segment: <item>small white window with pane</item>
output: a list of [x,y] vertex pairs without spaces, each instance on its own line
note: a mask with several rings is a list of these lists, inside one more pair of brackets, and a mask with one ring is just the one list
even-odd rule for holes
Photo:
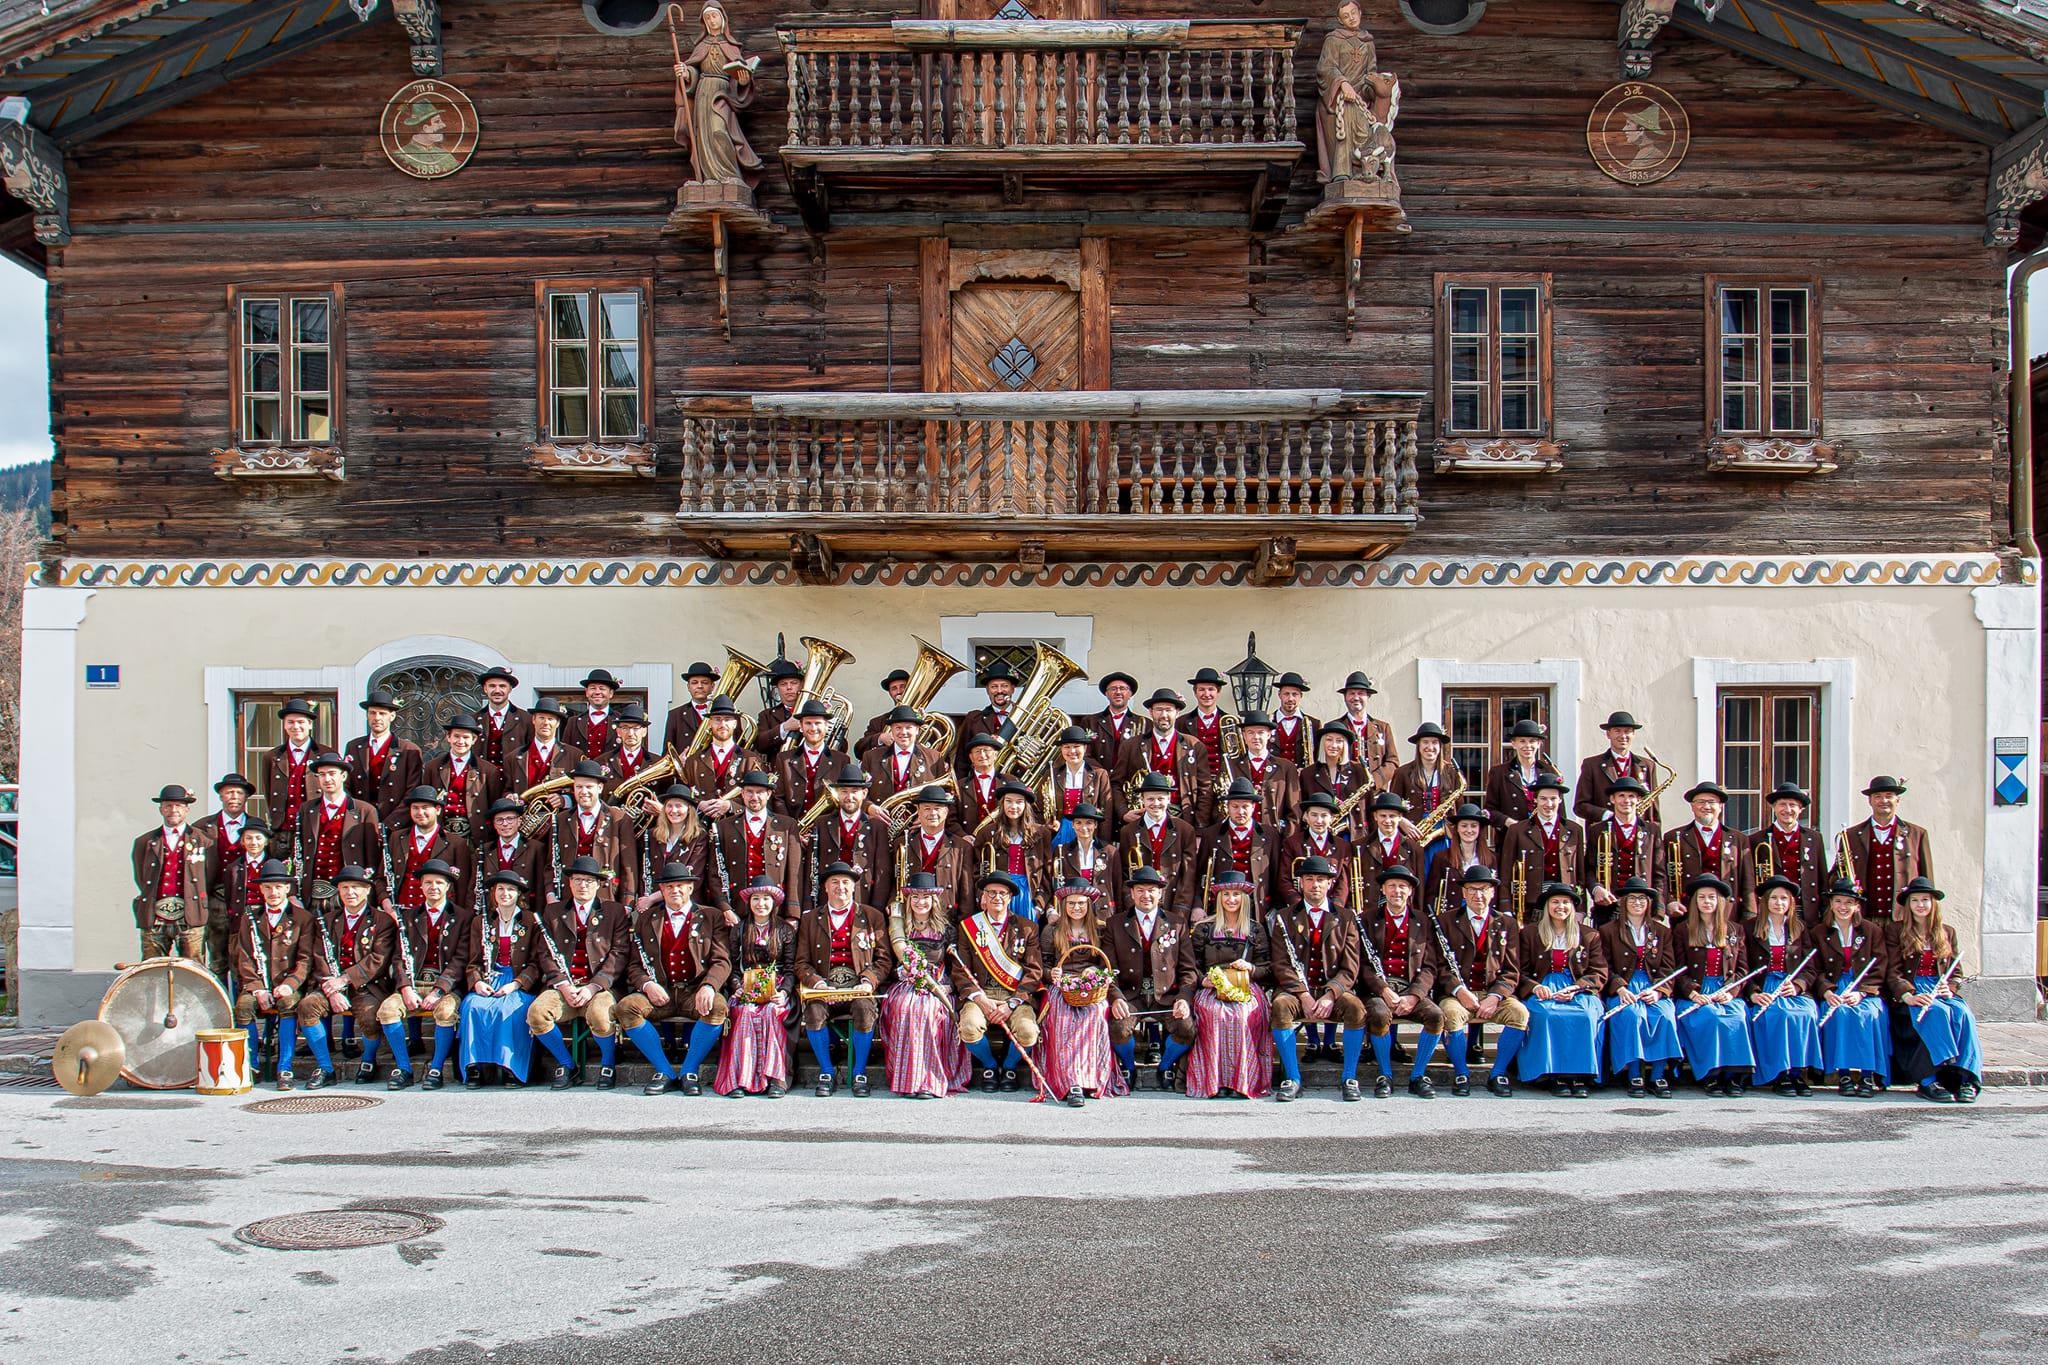
[[1817,281],[1709,277],[1707,283],[1707,416],[1710,469],[1797,474],[1829,472],[1839,466],[1840,450],[1823,436],[1822,414],[1820,293]]
[[536,468],[571,473],[652,472],[648,299],[650,291],[645,282],[543,282],[538,291],[540,359],[540,440],[533,453]]
[[1437,276],[1436,406],[1438,435],[1436,458],[1438,472],[1550,472],[1561,468],[1562,445],[1554,438],[1550,286],[1548,275]]

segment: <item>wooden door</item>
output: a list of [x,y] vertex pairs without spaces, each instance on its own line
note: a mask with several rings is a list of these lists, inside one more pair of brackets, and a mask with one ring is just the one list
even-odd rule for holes
[[1103,7],[1100,0],[934,0],[932,17],[944,19],[979,20],[995,19],[1024,20],[1094,20],[1102,17]]
[[[1081,377],[1081,296],[1060,283],[976,282],[952,292],[950,390],[957,392],[1050,392],[1076,389]],[[1074,510],[1076,481],[1074,424],[1070,422],[991,421],[954,423],[948,464],[959,473],[956,487],[966,507],[994,512],[1058,515]]]

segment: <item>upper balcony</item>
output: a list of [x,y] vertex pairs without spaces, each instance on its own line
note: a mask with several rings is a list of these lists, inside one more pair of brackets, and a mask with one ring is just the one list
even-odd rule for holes
[[1375,558],[1395,548],[1417,525],[1417,394],[1303,390],[872,393],[825,392],[698,395],[683,398],[681,527],[715,555],[792,556],[807,578],[828,576],[834,556],[864,560],[1171,558],[1252,560],[1256,582],[1288,582],[1297,558]]
[[997,192],[1016,205],[1044,189],[1188,188],[1191,183],[1244,193],[1254,227],[1270,229],[1284,203],[1293,169],[1303,153],[1295,100],[1294,60],[1302,22],[897,20],[885,23],[798,25],[778,30],[787,59],[789,122],[782,157],[807,225],[825,229],[832,204],[847,191]]

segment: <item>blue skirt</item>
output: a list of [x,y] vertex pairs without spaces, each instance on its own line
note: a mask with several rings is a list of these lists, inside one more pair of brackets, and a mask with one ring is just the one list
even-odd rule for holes
[[[1703,1080],[1712,1072],[1721,1069],[1746,1069],[1754,1066],[1755,1060],[1748,1025],[1748,1007],[1737,1000],[1725,1003],[1701,1006],[1682,1016],[1676,1020],[1684,1055],[1694,1076]],[[1710,995],[1722,987],[1723,977],[1706,977],[1701,993]]]
[[[1820,1031],[1823,1071],[1837,1073],[1859,1071],[1869,1073],[1881,1084],[1887,1084],[1891,1067],[1890,1037],[1884,1002],[1879,994],[1867,993],[1858,1005],[1838,1008]],[[1853,973],[1843,972],[1833,987],[1838,994],[1846,991],[1854,977]]]
[[[535,997],[530,993],[516,990],[505,996],[486,997],[473,993],[466,995],[462,1006],[460,1060],[464,1069],[481,1064],[495,1064],[507,1069],[523,1084],[527,1079],[534,1041],[526,1025],[526,1014]],[[511,970],[501,967],[495,971],[490,983],[496,988],[512,978]]]
[[[1953,1066],[1967,1073],[1972,1082],[1979,1082],[1982,1072],[1982,1055],[1975,1018],[1961,997],[1935,998],[1923,1015],[1919,1007],[1906,1007],[1914,1029],[1927,1051],[1929,1063],[1934,1067]],[[1916,976],[1914,984],[1916,992],[1932,992],[1936,977]]]
[[[1601,1073],[1599,1050],[1601,1002],[1596,993],[1583,992],[1567,1001],[1542,1001],[1532,997],[1525,1002],[1531,1016],[1526,1038],[1517,1057],[1518,1075],[1525,1082],[1552,1075],[1598,1077]],[[1573,978],[1568,972],[1552,972],[1544,977],[1542,984],[1554,990],[1572,986]]]
[[[1766,1008],[1751,1007],[1751,1029],[1756,1062],[1755,1083],[1768,1084],[1788,1072],[1802,1079],[1804,1071],[1821,1069],[1822,1057],[1818,1028],[1818,1008],[1810,996],[1796,995],[1775,1000]],[[1765,992],[1773,991],[1784,981],[1783,973],[1767,972],[1760,989]]]
[[[1606,1023],[1607,1065],[1618,1074],[1634,1063],[1667,1061],[1678,1058],[1681,1054],[1675,1018],[1675,1008],[1668,997],[1662,997],[1653,1005],[1636,1004],[1623,1007]],[[1641,993],[1653,984],[1648,972],[1637,970],[1627,984],[1631,991]]]

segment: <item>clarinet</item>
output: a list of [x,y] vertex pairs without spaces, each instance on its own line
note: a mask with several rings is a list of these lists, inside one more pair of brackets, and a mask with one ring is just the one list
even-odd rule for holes
[[812,830],[810,852],[812,892],[811,904],[815,906],[823,901],[822,884],[822,831],[824,822],[820,821]]
[[1305,992],[1310,984],[1302,963],[1296,951],[1290,928],[1287,923],[1287,913],[1284,909],[1277,912],[1271,917],[1272,923],[1276,925],[1285,944],[1291,965]]
[[264,945],[261,921],[267,916],[267,911],[259,909],[257,914],[249,916],[252,949],[259,969],[258,973],[266,991],[273,991],[272,976],[267,950]]
[[636,950],[641,965],[649,981],[659,984],[659,977],[645,947],[644,940],[638,929],[637,918],[629,915],[628,920],[628,931]]
[[550,830],[550,846],[553,894],[555,899],[560,900],[564,893],[564,881],[561,863],[559,829]]
[[387,896],[394,905],[400,888],[394,876],[391,852],[391,836],[387,836],[379,840]]
[[485,854],[483,848],[480,844],[475,853],[475,870],[473,878],[473,913],[480,916],[484,913],[484,862]]
[[546,948],[554,958],[564,978],[572,980],[572,961],[564,955],[547,927],[544,910],[535,914],[536,925]]
[[[341,974],[333,939],[326,915],[317,910],[312,913],[319,931],[323,949],[327,956],[328,964],[336,976]],[[341,992],[341,1008],[348,1009],[348,996],[345,987]]]
[[412,955],[408,929],[401,911],[394,908],[393,917],[397,931],[397,949],[399,954],[401,967],[405,975],[402,987],[416,987],[418,980],[415,961]]
[[722,821],[714,821],[712,827],[712,841],[715,863],[720,885],[726,898],[728,910],[733,908],[734,890],[731,883],[722,837]]
[[1453,995],[1467,987],[1440,919],[1425,906],[1424,913],[1428,916],[1437,942],[1453,984]]
[[1361,920],[1360,926],[1361,948],[1375,975],[1383,985],[1389,984],[1382,959],[1372,942],[1369,931]]

